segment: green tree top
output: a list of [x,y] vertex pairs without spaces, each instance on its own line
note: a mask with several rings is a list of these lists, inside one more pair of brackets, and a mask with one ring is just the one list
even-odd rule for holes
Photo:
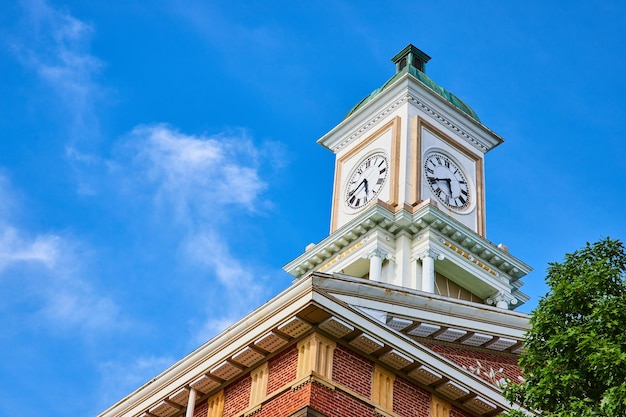
[[[505,393],[508,399],[541,416],[561,417],[588,416],[618,417],[626,416],[626,256],[623,243],[607,238],[565,256],[564,263],[550,263],[546,280],[550,287],[548,294],[541,299],[530,320],[531,328],[526,337],[525,349],[518,363],[525,376],[525,383],[507,385]],[[519,416],[524,414],[513,411],[508,416]]]

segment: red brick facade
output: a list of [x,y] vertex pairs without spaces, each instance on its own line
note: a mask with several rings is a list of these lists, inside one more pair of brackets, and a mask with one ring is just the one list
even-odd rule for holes
[[[359,417],[378,416],[376,410],[381,408],[372,401],[372,382],[375,366],[374,362],[339,344],[334,351],[332,381],[320,381],[313,379],[303,379],[297,386],[298,349],[294,345],[269,361],[268,366],[269,372],[266,398],[262,404],[250,406],[251,380],[249,373],[224,389],[224,417],[237,417],[250,414],[256,417],[287,417],[306,407],[326,417]],[[456,363],[462,366],[476,366],[476,361],[480,362],[483,368],[506,369],[505,374],[509,377],[519,375],[515,356],[442,344],[424,343],[427,347]],[[426,390],[397,375],[393,384],[393,410],[383,410],[401,417],[426,417],[430,416],[431,394]],[[205,401],[196,406],[194,417],[207,417],[207,405]],[[453,406],[449,417],[472,417],[472,415]],[[485,375],[480,376],[488,380]]]
[[508,353],[504,353],[477,348],[466,348],[458,346],[439,344],[424,342],[423,345],[454,363],[473,373],[488,382],[494,384],[502,378],[507,378],[513,381],[517,381],[522,374],[517,364],[518,357]]
[[310,403],[311,407],[329,417],[345,417],[349,416],[360,417],[377,417],[372,406],[360,401],[340,390],[333,390],[313,384],[311,390],[311,396]]
[[196,405],[194,412],[194,417],[207,417],[208,405],[206,401],[205,401],[200,404]]
[[264,403],[260,411],[254,414],[254,417],[285,417],[289,416],[298,410],[304,407],[310,403],[311,392],[311,384],[307,384],[296,389],[288,389],[279,395]]
[[249,407],[251,384],[252,380],[249,374],[224,389],[224,408],[223,417],[230,417],[239,416],[243,411]]
[[297,347],[294,345],[271,360],[269,362],[269,375],[267,393],[265,394],[270,394],[288,384],[295,381],[297,373],[298,353]]
[[403,417],[429,416],[431,398],[430,393],[401,378],[396,378],[394,383],[393,398],[393,411]]
[[339,345],[334,352],[333,365],[333,373],[332,380],[346,387],[367,398],[371,398],[371,389],[374,366],[372,362]]

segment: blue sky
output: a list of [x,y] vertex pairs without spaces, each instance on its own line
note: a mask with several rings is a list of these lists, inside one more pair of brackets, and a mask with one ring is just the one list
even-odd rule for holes
[[513,254],[533,267],[523,290],[533,299],[519,309],[529,313],[546,290],[543,279],[548,262],[561,260],[564,254],[603,237],[626,239],[626,76],[626,3],[619,1],[535,1],[355,2],[227,1],[109,1],[0,0],[0,323],[0,415],[45,416],[94,416],[220,331],[288,286],[292,280],[281,267],[328,234],[334,157],[315,141],[337,124],[352,106],[394,74],[390,58],[410,42],[432,56],[426,74],[472,106],[484,123],[506,141],[487,155],[487,236],[493,243],[505,243]]

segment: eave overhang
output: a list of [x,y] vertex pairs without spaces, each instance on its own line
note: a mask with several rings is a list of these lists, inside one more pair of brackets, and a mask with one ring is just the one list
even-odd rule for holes
[[[126,417],[153,416],[158,411],[162,411],[164,417],[182,417],[184,393],[191,387],[201,387],[199,401],[253,369],[255,365],[267,360],[313,331],[321,332],[351,349],[355,349],[372,360],[383,363],[402,376],[447,399],[459,407],[472,410],[490,404],[480,415],[491,416],[511,408],[500,389],[423,346],[410,333],[409,329],[426,323],[441,326],[441,332],[461,326],[463,318],[468,324],[475,318],[477,327],[465,326],[465,332],[484,332],[493,338],[485,348],[502,351],[502,346],[493,343],[502,340],[514,340],[516,346],[506,346],[507,351],[518,351],[522,343],[521,337],[527,326],[527,316],[518,313],[452,300],[373,282],[364,282],[358,279],[315,273],[295,283],[285,291],[238,322],[102,413],[100,417]],[[382,321],[371,313],[373,306],[386,314],[386,319]],[[394,325],[399,320],[412,323],[403,330]],[[240,369],[229,376],[216,374],[232,368]],[[245,364],[242,358],[254,358]],[[241,354],[250,351],[257,355]],[[434,320],[425,319],[430,314]]]

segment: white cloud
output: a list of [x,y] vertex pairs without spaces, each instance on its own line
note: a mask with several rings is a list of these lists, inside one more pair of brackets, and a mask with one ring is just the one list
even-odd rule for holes
[[24,262],[31,262],[40,263],[49,268],[53,267],[59,255],[58,251],[59,237],[55,235],[39,235],[32,238],[24,238],[15,228],[8,226],[0,227],[0,273],[7,267],[15,263]]
[[81,272],[73,274],[63,270],[56,270],[44,284],[39,287],[38,293],[43,301],[40,313],[46,321],[56,326],[57,330],[78,329],[83,332],[84,336],[91,338],[102,333],[126,329],[131,323],[122,317],[119,306],[109,297],[98,293],[97,289],[89,282],[89,276],[82,276]]
[[[265,273],[259,270],[265,267],[253,266],[251,260],[234,255],[231,249],[233,224],[245,221],[248,216],[256,216],[271,206],[263,194],[268,187],[261,175],[264,162],[275,160],[277,150],[274,145],[257,147],[243,132],[215,135],[193,135],[185,134],[165,124],[137,126],[123,141],[118,148],[114,165],[117,177],[126,182],[127,193],[134,195],[150,195],[161,221],[179,227],[181,243],[179,249],[185,263],[201,267],[208,275],[207,279],[211,281],[207,297],[206,320],[192,329],[196,343],[203,343],[211,336],[222,330],[263,301],[267,294]],[[221,308],[214,308],[217,302]]]
[[225,206],[238,206],[252,212],[269,203],[260,197],[268,186],[259,176],[259,151],[245,134],[241,133],[237,136],[217,135],[213,136],[199,135],[186,135],[164,124],[137,126],[127,137],[119,149],[123,156],[118,162],[118,166],[127,178],[129,173],[126,161],[130,160],[131,167],[130,180],[133,186],[154,187],[155,202],[173,208],[179,221],[195,223],[200,221],[209,221]]
[[196,343],[202,343],[229,326],[260,304],[266,298],[267,292],[265,284],[267,277],[262,269],[244,265],[245,260],[241,260],[232,256],[224,239],[214,232],[206,231],[190,237],[186,242],[184,248],[190,259],[203,265],[214,274],[220,285],[213,285],[212,290],[207,296],[207,318],[195,332],[195,339]]
[[221,284],[229,288],[234,288],[249,287],[251,291],[261,291],[254,282],[255,273],[242,265],[240,261],[236,259],[231,255],[227,246],[223,238],[213,232],[209,231],[191,237],[187,240],[185,247],[186,251],[193,260],[203,264],[215,272],[215,274]]
[[29,0],[22,2],[24,17],[21,34],[15,37],[12,42],[13,49],[18,57],[25,66],[35,72],[54,95],[53,102],[61,105],[70,141],[74,142],[87,139],[91,141],[98,132],[98,119],[94,108],[96,100],[104,95],[104,91],[95,79],[103,66],[103,62],[89,53],[91,37],[94,31],[92,26],[74,17],[65,11],[53,8],[43,0]]
[[[91,277],[86,273],[89,255],[81,243],[71,236],[52,233],[32,233],[16,225],[12,220],[15,212],[19,211],[20,203],[6,176],[0,174],[0,201],[4,202],[0,214],[0,280],[14,283],[18,281],[24,292],[37,301],[36,320],[50,324],[45,327],[54,332],[69,329],[78,329],[84,332],[84,336],[91,336],[97,332],[108,331],[128,325],[120,316],[119,309],[113,300],[99,293],[90,282]],[[15,314],[25,314],[20,311]]]

